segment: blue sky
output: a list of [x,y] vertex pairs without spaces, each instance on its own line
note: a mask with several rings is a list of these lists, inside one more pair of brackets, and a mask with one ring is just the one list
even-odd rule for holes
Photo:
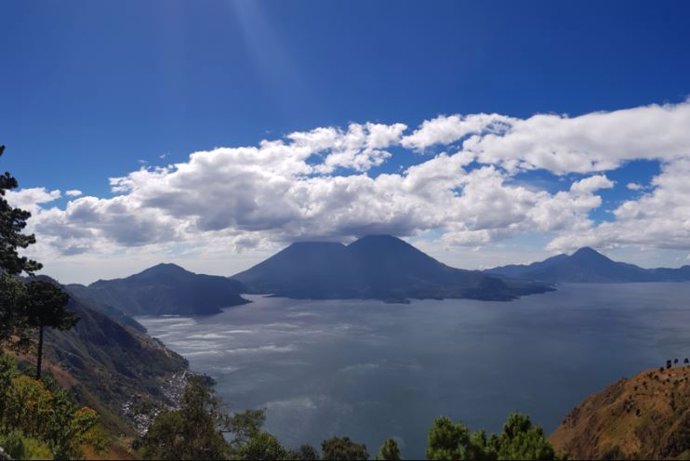
[[[408,136],[424,122],[443,116],[488,113],[526,121],[535,114],[582,115],[669,104],[682,108],[690,94],[690,5],[686,2],[485,2],[227,1],[185,2],[166,0],[105,2],[5,1],[0,4],[0,16],[6,18],[0,31],[0,142],[9,146],[1,165],[16,175],[25,189],[61,190],[59,198],[38,204],[37,214],[88,196],[104,200],[114,197],[109,178],[126,176],[142,168],[189,162],[189,153],[222,147],[257,146],[262,139],[280,140],[290,133],[335,126],[346,132],[350,123],[406,124]],[[376,223],[349,222],[327,231],[308,232],[276,223],[272,234],[270,225],[228,223],[226,227],[203,235],[204,249],[191,244],[188,238],[173,238],[175,244],[162,249],[159,241],[113,238],[102,225],[90,236],[134,252],[117,267],[121,273],[157,259],[183,260],[195,268],[212,267],[212,273],[225,271],[207,258],[213,243],[236,249],[255,239],[258,256],[294,237],[347,238]],[[615,219],[611,212],[624,202],[654,192],[649,182],[662,171],[679,171],[669,158],[643,153],[620,158],[612,168],[570,171],[545,168],[540,164],[504,175],[504,182],[556,193],[589,176],[602,174],[616,185],[597,189],[603,203],[585,211],[590,227]],[[381,230],[399,230],[441,259],[477,267],[514,259],[530,260],[547,254],[546,246],[564,232],[557,226],[536,234],[503,230],[489,237],[436,242],[437,236],[456,232],[430,224],[381,225]],[[463,139],[421,147],[393,142],[383,148],[392,155],[363,169],[339,165],[329,176],[397,174],[438,154],[464,150]],[[598,236],[589,242],[639,263],[679,265],[689,252],[682,244],[664,245]],[[99,259],[100,251],[56,244],[39,254],[57,268],[56,274],[82,281],[81,268]],[[61,228],[36,225],[47,241],[77,239],[62,215]],[[489,166],[507,168],[502,161],[464,164],[465,174]],[[254,260],[244,250],[239,257],[229,250],[228,258],[238,261],[225,274]],[[161,207],[148,194],[144,204],[159,213]],[[66,196],[66,190],[81,190],[83,197]],[[478,231],[474,222],[455,225]],[[222,209],[223,196],[210,193]],[[166,208],[167,217],[185,214]],[[195,223],[212,218],[194,215]]]

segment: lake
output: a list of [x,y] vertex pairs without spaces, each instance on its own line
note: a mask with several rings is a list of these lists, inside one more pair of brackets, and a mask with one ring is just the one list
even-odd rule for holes
[[235,410],[263,407],[267,412],[266,428],[290,448],[306,442],[320,449],[321,440],[336,435],[346,435],[358,442],[365,442],[372,458],[385,437],[397,438],[404,458],[424,457],[427,431],[435,417],[443,414],[477,428],[498,431],[507,415],[515,410],[527,413],[550,434],[570,409],[588,395],[619,379],[665,363],[665,359],[690,356],[690,283],[649,283],[645,284],[563,285],[555,292],[530,296],[509,303],[465,300],[426,300],[403,304],[387,304],[375,301],[309,301],[253,296],[251,304],[225,309],[221,314],[203,317],[137,317],[151,334],[188,359],[192,369],[212,376],[217,381],[216,392]]

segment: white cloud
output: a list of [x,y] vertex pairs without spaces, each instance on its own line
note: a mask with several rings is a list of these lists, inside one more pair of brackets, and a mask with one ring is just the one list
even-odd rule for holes
[[661,173],[652,180],[652,190],[635,199],[623,202],[613,212],[616,221],[602,223],[584,232],[566,234],[557,238],[549,246],[556,250],[571,249],[586,245],[601,247],[611,247],[626,245],[684,250],[690,249],[690,184],[687,180],[690,175],[690,159],[680,159],[675,161],[665,163],[662,167]]
[[497,114],[474,114],[466,116],[456,115],[446,116],[442,115],[430,120],[424,121],[418,129],[410,135],[403,138],[402,145],[406,147],[421,150],[437,144],[450,144],[470,134],[478,134],[484,132],[495,133],[493,132],[503,133],[515,119]]
[[501,165],[509,169],[545,169],[557,174],[598,172],[614,169],[626,161],[637,159],[661,159],[669,161],[690,155],[690,102],[680,104],[652,105],[610,112],[596,112],[572,118],[560,115],[541,114],[525,119],[514,119],[508,122],[509,128],[502,132],[474,135],[463,143],[463,149],[475,154],[480,162]]
[[[110,181],[114,197],[105,198],[81,196],[74,190],[65,193],[71,199],[63,209],[47,205],[61,196],[60,191],[37,188],[8,193],[9,200],[32,211],[31,227],[39,234],[36,251],[54,255],[121,253],[131,247],[141,252],[182,250],[197,254],[219,247],[239,251],[245,248],[271,248],[293,240],[310,238],[347,240],[368,233],[390,233],[407,237],[431,231],[446,245],[478,246],[537,232],[550,238],[549,250],[569,250],[582,245],[639,245],[690,249],[690,129],[690,101],[674,105],[653,105],[611,112],[598,112],[575,117],[544,114],[522,119],[495,114],[444,115],[424,122],[409,135],[405,124],[352,123],[345,129],[326,127],[288,134],[282,139],[261,141],[257,146],[225,147],[192,153],[186,161],[162,167],[145,167]],[[659,160],[663,170],[639,197],[614,206],[613,221],[597,224],[589,214],[603,205],[600,191],[615,185],[604,173],[634,159]],[[430,157],[416,157],[416,163],[394,173],[372,175],[370,170],[391,160],[391,146],[421,151],[433,145],[449,150]],[[564,181],[556,192],[514,179],[518,173],[541,168],[560,176]]]
[[626,185],[626,188],[630,190],[637,191],[644,189],[644,186],[634,182],[631,182]]
[[582,195],[583,194],[590,194],[601,189],[608,189],[614,187],[614,182],[610,180],[604,175],[595,175],[583,179],[573,183],[570,188],[571,192]]
[[64,193],[69,197],[78,197],[82,195],[83,195],[82,191],[77,189],[71,189],[73,190],[68,190]]
[[31,188],[16,190],[9,190],[6,194],[6,198],[11,206],[29,210],[29,211],[36,210],[40,205],[52,202],[62,197],[59,190],[48,191],[45,187],[39,187],[37,188]]

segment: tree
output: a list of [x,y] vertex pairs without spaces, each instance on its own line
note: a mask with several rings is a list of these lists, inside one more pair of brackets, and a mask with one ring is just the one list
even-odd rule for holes
[[230,447],[223,437],[223,432],[229,429],[229,418],[222,410],[220,401],[214,394],[211,388],[199,377],[195,376],[189,382],[182,397],[179,410],[170,410],[159,413],[142,439],[142,456],[146,459],[173,459],[188,460],[205,459],[212,460],[225,459],[230,456]]
[[242,446],[238,451],[239,459],[246,460],[269,461],[275,461],[287,459],[289,453],[279,442],[275,436],[265,432],[260,432],[249,439],[247,443]]
[[498,438],[498,435],[492,434],[489,438],[484,430],[478,430],[471,434],[466,451],[466,459],[469,459],[477,461],[494,461],[498,459],[498,454],[496,450]]
[[[18,251],[35,243],[35,236],[24,234],[23,231],[31,214],[26,211],[11,206],[6,198],[6,192],[18,187],[18,181],[6,171],[0,178],[0,341],[7,340],[27,326],[21,312],[21,303],[25,292],[23,283],[16,276],[23,273],[31,275],[42,267],[40,263],[18,255]],[[0,157],[3,153],[6,146],[0,146]]]
[[[5,198],[6,192],[18,187],[18,181],[6,171],[0,178],[0,271],[12,275],[19,275],[24,272],[30,275],[42,268],[41,264],[26,257],[19,256],[18,249],[24,249],[36,242],[34,234],[27,235],[22,233],[31,214],[27,211],[12,207]],[[5,145],[0,147],[0,156],[4,153]]]
[[427,458],[431,460],[471,460],[488,461],[516,459],[521,460],[555,460],[555,453],[551,445],[545,437],[541,428],[533,425],[528,416],[515,413],[509,416],[500,435],[492,434],[489,438],[484,430],[479,430],[470,434],[468,428],[461,423],[455,423],[447,417],[440,417],[435,420],[429,433],[427,452]]
[[469,441],[469,430],[463,423],[455,423],[448,417],[443,416],[435,419],[429,432],[427,444],[426,455],[429,460],[460,460],[464,459],[465,451]]
[[265,421],[265,414],[263,410],[247,410],[243,412],[234,414],[233,416],[228,418],[228,423],[227,427],[229,432],[233,434],[233,438],[231,442],[233,449],[238,450],[261,432],[261,428]]
[[17,335],[25,337],[26,320],[23,315],[22,308],[26,294],[26,287],[24,283],[15,276],[3,272],[0,276],[0,342],[5,341]]
[[288,456],[294,459],[305,461],[316,461],[320,459],[318,451],[312,446],[308,444],[302,444],[299,448],[290,452]]
[[335,461],[344,460],[367,460],[369,456],[365,444],[358,444],[350,440],[350,437],[333,437],[322,442],[323,459]]
[[401,460],[399,447],[396,441],[392,438],[387,438],[384,442],[380,448],[378,453],[376,457],[377,460],[382,460],[397,461]]
[[72,328],[79,319],[65,309],[70,297],[60,288],[54,284],[46,281],[38,280],[32,280],[27,285],[24,309],[28,325],[33,327],[37,327],[39,334],[37,354],[36,379],[41,379],[41,374],[44,328],[49,327],[65,330]]
[[508,417],[501,433],[496,440],[497,444],[496,449],[499,459],[528,460],[551,460],[555,459],[555,451],[544,435],[542,428],[538,426],[534,426],[528,416],[520,413],[513,413]]

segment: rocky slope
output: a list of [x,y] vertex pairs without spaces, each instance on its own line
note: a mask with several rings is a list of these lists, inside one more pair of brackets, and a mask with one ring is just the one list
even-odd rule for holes
[[690,368],[681,357],[679,363],[669,368],[647,370],[632,378],[623,379],[588,397],[571,411],[550,438],[557,452],[568,455],[570,459],[667,459],[678,458],[687,459],[690,454]]

